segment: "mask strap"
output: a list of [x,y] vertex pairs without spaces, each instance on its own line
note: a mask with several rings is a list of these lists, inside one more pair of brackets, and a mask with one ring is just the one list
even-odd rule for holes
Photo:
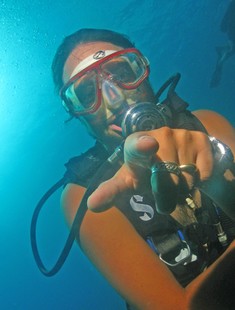
[[[92,64],[107,56],[108,56],[118,51],[114,50],[106,50],[104,51],[96,52],[96,53],[89,56],[80,62],[75,68],[72,73],[70,77],[70,79],[77,74]],[[99,57],[98,56],[98,55],[103,55]]]

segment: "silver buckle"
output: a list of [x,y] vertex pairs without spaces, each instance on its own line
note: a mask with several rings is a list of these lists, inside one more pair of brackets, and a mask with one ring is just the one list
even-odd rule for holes
[[[147,238],[147,242],[154,251],[159,257],[161,261],[165,263],[167,265],[173,267],[177,266],[181,264],[185,264],[192,261],[195,260],[196,256],[193,255],[189,246],[187,242],[184,238],[183,233],[179,230],[178,229],[177,234],[177,235],[182,246],[181,246],[179,254],[174,258],[176,261],[175,263],[171,262],[170,262],[163,257],[165,255],[161,253],[160,252],[157,245],[154,241],[153,237],[149,237]],[[170,253],[171,250],[175,250],[173,249],[168,250],[170,251],[166,251],[166,253]],[[176,233],[174,234],[175,236],[176,234]]]
[[[159,254],[159,256],[160,260],[164,262],[167,265],[173,267],[177,266],[181,264],[183,264],[189,261],[189,260],[191,256],[191,250],[188,244],[185,240],[182,240],[180,241],[186,245],[185,247],[181,249],[179,254],[175,259],[178,257],[179,257],[179,260],[175,263],[171,263],[165,260],[162,256],[162,254]],[[180,258],[180,255],[185,249],[187,252],[186,256]]]

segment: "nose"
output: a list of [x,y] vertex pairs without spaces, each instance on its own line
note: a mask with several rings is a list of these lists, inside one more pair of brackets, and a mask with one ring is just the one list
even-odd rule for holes
[[105,103],[108,109],[112,110],[111,111],[120,109],[120,107],[122,107],[125,101],[125,97],[123,91],[111,81],[104,79],[103,78],[101,87],[102,91],[102,96]]

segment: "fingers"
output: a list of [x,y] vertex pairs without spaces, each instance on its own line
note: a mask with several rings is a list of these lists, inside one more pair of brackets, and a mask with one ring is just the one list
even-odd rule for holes
[[120,191],[118,184],[115,180],[112,179],[110,180],[102,183],[92,194],[88,199],[87,202],[88,209],[89,209],[94,212],[102,212],[108,209],[112,206],[112,201],[115,196],[117,196]]
[[214,163],[214,158],[211,144],[207,135],[202,135],[201,133],[200,138],[200,144],[197,148],[197,155],[195,161],[195,163],[198,169],[199,175],[199,181],[201,182],[206,180],[209,179],[212,174]]
[[113,206],[115,200],[122,192],[122,194],[133,188],[133,179],[131,175],[130,177],[130,173],[125,165],[123,165],[115,175],[110,179],[100,184],[98,187],[91,195],[88,199],[87,202],[88,209],[89,209],[94,212],[101,212],[106,210]]
[[184,164],[179,166],[179,168],[181,172],[181,192],[184,194],[188,194],[199,182],[199,171],[196,165],[191,163],[187,164]]
[[[151,183],[152,191],[155,201],[156,210],[162,214],[169,214],[174,211],[179,194],[179,180],[181,173],[179,166],[173,162],[165,162],[155,163],[152,168]],[[173,177],[177,179],[173,180]]]
[[214,162],[213,154],[211,144],[209,139],[207,135],[201,132],[184,130],[180,130],[176,132],[174,137],[176,142],[175,143],[177,150],[177,157],[178,155],[177,163],[179,164],[182,174],[182,180],[187,186],[189,190],[198,183],[208,179],[212,174]]
[[[159,142],[160,146],[158,151],[157,158],[162,164],[168,163],[169,159],[175,165],[175,169],[180,171],[180,173],[174,173],[171,168],[167,167],[166,171],[159,170],[158,172],[152,173],[151,180],[152,191],[155,199],[157,212],[170,214],[175,208],[178,202],[183,202],[191,191],[201,182],[208,179],[211,176],[213,168],[213,156],[210,142],[207,136],[200,132],[192,132],[184,130],[172,131],[172,136],[167,132],[168,140],[172,144],[167,148],[166,142],[164,148],[161,147],[161,142]],[[168,148],[171,152],[166,152]],[[162,140],[165,135],[162,134]],[[174,150],[172,151],[172,146],[173,144]]]

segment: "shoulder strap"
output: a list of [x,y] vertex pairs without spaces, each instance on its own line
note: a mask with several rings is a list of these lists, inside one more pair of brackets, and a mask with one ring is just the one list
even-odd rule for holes
[[[34,256],[36,262],[40,270],[44,275],[49,277],[54,275],[60,270],[64,263],[70,251],[75,239],[79,233],[80,227],[87,210],[87,199],[100,183],[106,180],[112,176],[120,166],[118,166],[116,161],[114,165],[111,161],[106,160],[101,166],[92,178],[91,178],[89,186],[84,196],[76,214],[73,222],[68,236],[64,246],[56,262],[51,269],[47,269],[44,264],[40,256],[37,243],[36,233],[36,229],[38,217],[42,207],[47,199],[59,188],[66,182],[70,182],[65,176],[54,185],[41,199],[35,208],[34,213],[32,218],[30,234],[31,238],[31,243]],[[80,243],[79,239],[78,241],[79,245]]]
[[101,144],[97,142],[94,146],[84,153],[78,156],[72,158],[64,165],[67,169],[66,174],[65,172],[66,181],[65,185],[69,183],[74,183],[82,186],[87,188],[93,176],[99,168],[104,162],[108,157],[108,152]]
[[184,129],[201,131],[207,133],[205,128],[198,118],[193,115],[188,109],[189,104],[178,95],[175,90],[178,83],[180,79],[181,75],[180,73],[176,73],[176,74],[169,78],[161,87],[158,91],[155,96],[158,103],[160,101],[160,97],[165,90],[169,87],[166,98],[160,103],[170,108],[172,115],[172,126],[170,127],[176,128],[180,128]]

